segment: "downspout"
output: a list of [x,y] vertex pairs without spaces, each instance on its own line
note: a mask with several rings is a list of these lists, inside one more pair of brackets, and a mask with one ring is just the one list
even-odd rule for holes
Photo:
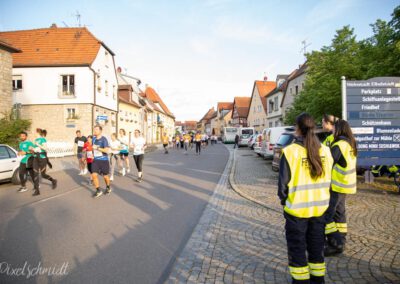
[[92,70],[93,74],[93,87],[94,93],[92,109],[92,119],[91,123],[92,129],[92,135],[94,132],[94,127],[95,115],[96,97],[96,75],[97,75],[94,69],[90,66],[89,65],[89,69]]

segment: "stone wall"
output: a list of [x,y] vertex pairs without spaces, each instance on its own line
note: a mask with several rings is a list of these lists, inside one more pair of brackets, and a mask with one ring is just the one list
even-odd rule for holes
[[12,105],[12,54],[7,51],[0,49],[0,118],[3,117],[3,113],[11,111]]

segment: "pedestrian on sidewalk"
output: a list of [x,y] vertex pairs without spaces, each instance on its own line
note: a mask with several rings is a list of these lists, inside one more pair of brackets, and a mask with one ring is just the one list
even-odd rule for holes
[[114,174],[116,166],[118,166],[118,168],[122,168],[122,164],[120,152],[123,148],[121,142],[117,139],[117,135],[116,133],[112,133],[111,137],[110,148],[111,148],[110,161],[111,170],[110,175],[110,181],[114,181]]
[[[33,161],[33,167],[35,174],[35,178],[34,182],[35,184],[35,188],[39,188],[40,177],[41,177],[50,181],[52,185],[52,189],[56,189],[57,185],[57,180],[52,178],[51,176],[46,173],[48,164],[51,169],[52,166],[48,159],[47,152],[47,142],[46,138],[47,134],[47,131],[43,129],[37,128],[36,131],[36,138],[34,141],[35,147],[36,145]],[[40,193],[38,190],[38,194]]]
[[134,137],[132,140],[131,145],[133,149],[133,156],[138,173],[138,177],[136,181],[138,182],[142,182],[143,180],[143,162],[144,158],[145,150],[147,146],[146,141],[141,135],[140,130],[136,129],[134,133]]
[[94,127],[94,135],[92,143],[94,158],[92,165],[92,175],[93,183],[96,189],[94,196],[96,198],[102,195],[103,193],[100,189],[99,184],[98,175],[102,175],[106,185],[106,189],[104,193],[107,195],[111,193],[110,180],[109,175],[110,169],[109,154],[110,150],[109,143],[106,137],[102,136],[102,127],[98,125]]
[[331,146],[331,150],[334,162],[332,173],[331,195],[329,207],[326,214],[326,224],[325,233],[327,236],[327,244],[325,250],[325,256],[331,256],[339,254],[343,252],[345,248],[347,230],[347,226],[345,204],[347,194],[356,194],[357,177],[356,174],[357,152],[356,142],[350,126],[346,120],[338,120],[334,126],[334,141]]
[[88,171],[90,175],[89,185],[93,185],[92,172],[92,166],[94,155],[93,156],[93,151],[92,140],[93,138],[90,134],[87,138],[87,140],[84,145],[83,149],[83,153],[86,160],[87,168]]
[[324,114],[322,120],[322,126],[325,131],[329,132],[329,134],[323,142],[323,144],[329,147],[331,147],[334,140],[334,134],[333,136],[334,126],[335,122],[339,119],[338,118],[332,115],[326,114]]
[[165,134],[164,132],[163,136],[162,141],[163,139],[164,154],[168,154],[169,152],[168,153],[169,138],[166,132]]
[[284,148],[280,163],[280,168],[278,184],[278,195],[284,208],[285,225],[289,264],[289,270],[294,283],[324,283],[326,268],[324,260],[325,228],[325,213],[329,205],[330,196],[329,191],[333,161],[329,148],[321,144],[315,134],[315,123],[312,117],[306,113],[302,113],[296,119],[296,138],[294,143]]
[[82,134],[80,130],[77,130],[76,132],[76,136],[74,142],[74,150],[77,156],[77,160],[78,158],[80,172],[79,175],[85,175],[87,172],[86,167],[85,160],[82,153],[83,148],[84,144],[87,140],[88,139],[84,136],[82,136]]
[[198,130],[194,138],[196,146],[196,155],[200,155],[201,151],[201,132],[199,131]]
[[239,149],[239,143],[238,145],[239,141],[239,136],[240,135],[236,134],[234,142],[234,150],[237,146]]
[[[29,174],[33,182],[35,179],[35,173],[33,169],[33,153],[35,144],[28,140],[28,135],[26,132],[22,131],[19,136],[20,138],[19,148],[18,155],[23,156],[20,162],[19,169],[19,176],[21,185],[17,192],[21,193],[27,191],[26,184],[27,179]],[[39,195],[39,188],[34,183],[34,191],[33,195]]]
[[121,144],[122,149],[120,151],[120,156],[122,163],[121,175],[124,176],[125,176],[126,173],[130,173],[129,153],[129,139],[124,128],[123,130],[122,127],[119,131],[119,136],[120,134],[119,140]]

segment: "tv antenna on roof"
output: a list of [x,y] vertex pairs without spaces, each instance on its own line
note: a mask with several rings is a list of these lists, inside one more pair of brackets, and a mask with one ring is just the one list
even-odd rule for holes
[[302,53],[305,58],[306,56],[307,50],[307,46],[308,48],[311,44],[312,43],[307,43],[307,41],[305,38],[302,42],[301,40],[302,48],[300,49],[300,53]]
[[78,25],[78,27],[81,27],[81,15],[78,10],[76,10],[76,14],[74,16],[76,17]]

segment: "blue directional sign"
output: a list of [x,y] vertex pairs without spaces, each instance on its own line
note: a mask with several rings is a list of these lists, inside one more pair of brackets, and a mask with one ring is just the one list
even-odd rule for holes
[[357,142],[358,156],[358,165],[363,166],[400,164],[400,77],[380,77],[371,79],[364,81],[347,81],[346,84],[347,119],[354,133]]

